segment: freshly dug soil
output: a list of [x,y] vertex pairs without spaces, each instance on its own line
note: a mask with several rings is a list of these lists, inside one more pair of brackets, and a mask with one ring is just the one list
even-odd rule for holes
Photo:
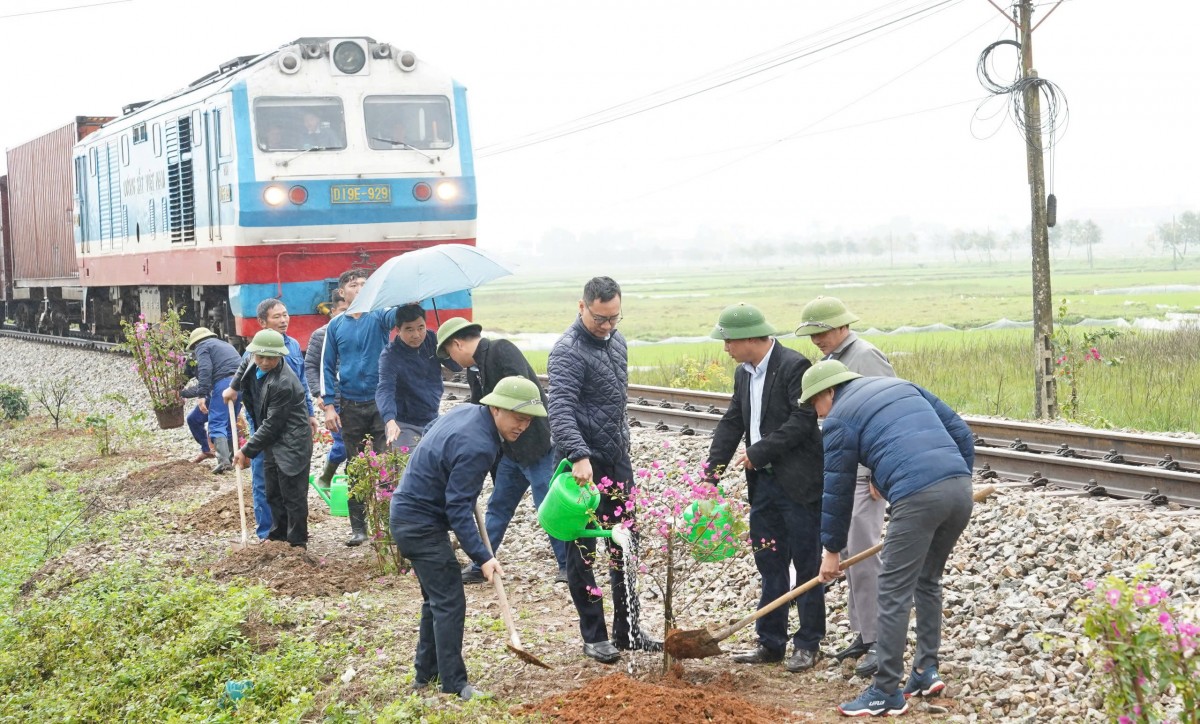
[[635,721],[641,724],[677,724],[700,721],[724,724],[777,724],[788,720],[788,713],[783,710],[755,705],[731,692],[732,680],[725,687],[719,681],[703,687],[693,685],[681,679],[678,667],[673,673],[654,682],[633,679],[622,673],[614,674],[597,679],[574,691],[550,696],[537,703],[513,708],[513,714],[533,715],[537,714],[565,724],[614,724]]
[[197,489],[220,482],[220,477],[212,474],[212,464],[197,464],[184,460],[174,460],[150,466],[132,473],[117,485],[114,492],[125,496],[138,497],[149,497],[158,495],[168,490],[183,487]]
[[225,581],[235,577],[246,579],[285,595],[307,598],[340,597],[343,593],[359,591],[369,587],[375,589],[392,585],[393,577],[382,578],[368,561],[360,561],[351,563],[341,560],[323,560],[309,553],[304,549],[293,547],[283,541],[266,541],[236,550],[207,569],[216,580]]
[[[240,520],[238,510],[238,497],[236,488],[216,496],[180,519],[181,527],[207,532],[240,532]],[[243,495],[248,526],[253,536],[255,523],[249,480],[244,481]],[[328,520],[331,516],[323,509],[309,500],[308,521],[310,526]]]

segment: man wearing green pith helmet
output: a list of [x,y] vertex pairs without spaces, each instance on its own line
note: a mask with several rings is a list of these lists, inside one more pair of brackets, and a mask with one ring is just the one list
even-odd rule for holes
[[[881,377],[896,377],[895,373],[886,356],[869,342],[858,337],[849,327],[860,320],[838,298],[821,296],[808,303],[803,309],[801,326],[795,332],[798,337],[808,336],[823,355],[822,360],[836,360],[842,362],[850,371],[864,376]],[[835,654],[836,659],[859,659],[855,671],[858,676],[869,677],[875,673],[878,663],[876,647],[878,608],[878,580],[881,570],[880,557],[875,555],[846,570],[850,629],[857,634],[853,642]],[[859,466],[851,522],[843,556],[847,558],[878,544],[882,531],[886,504],[871,485],[871,469]]]
[[[802,355],[772,339],[778,333],[756,306],[738,303],[723,310],[711,336],[724,342],[725,350],[739,365],[735,372],[734,391],[729,407],[716,428],[707,461],[708,475],[716,481],[742,443],[746,448],[737,460],[745,470],[750,504],[750,533],[755,549],[755,563],[762,580],[760,607],[786,593],[790,589],[789,564],[794,566],[799,580],[808,580],[818,573],[822,454],[821,439],[813,409],[798,403],[802,377],[811,363]],[[801,625],[789,638],[788,625],[791,606],[782,607],[756,621],[757,647],[734,657],[734,662],[750,664],[767,664],[784,661],[790,637],[794,651],[785,664],[789,671],[800,672],[815,666],[825,629],[824,587],[817,587],[796,600]]]
[[547,416],[540,388],[533,381],[515,375],[501,379],[490,393],[474,404],[462,404],[439,417],[427,428],[411,456],[391,500],[389,516],[391,533],[401,554],[411,562],[420,584],[423,600],[414,665],[413,689],[423,690],[437,681],[442,691],[468,700],[486,695],[469,683],[462,651],[466,601],[459,565],[450,544],[449,533],[452,529],[464,552],[478,565],[487,581],[504,570],[482,537],[473,512],[485,478],[499,456],[502,444],[517,441],[535,419]]

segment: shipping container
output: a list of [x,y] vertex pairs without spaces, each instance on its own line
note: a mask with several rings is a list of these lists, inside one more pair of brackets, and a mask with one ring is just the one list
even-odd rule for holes
[[79,270],[75,251],[73,211],[74,202],[72,154],[75,143],[102,125],[108,118],[77,117],[72,123],[7,151],[8,213],[6,220],[6,253],[12,266],[5,265],[13,287],[73,286],[78,284]]
[[11,277],[12,259],[10,246],[8,242],[8,186],[7,175],[0,176],[0,301],[11,299],[11,288],[12,282]]

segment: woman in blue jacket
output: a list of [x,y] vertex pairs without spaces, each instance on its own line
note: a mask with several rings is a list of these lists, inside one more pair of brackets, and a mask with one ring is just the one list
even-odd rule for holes
[[[845,716],[898,715],[907,711],[909,696],[931,696],[946,688],[937,673],[941,626],[941,578],[947,559],[970,518],[973,505],[971,471],[974,460],[974,443],[969,428],[955,412],[930,392],[910,382],[896,378],[864,377],[847,369],[843,363],[829,359],[811,367],[803,376],[800,402],[810,402],[823,422],[824,472],[821,537],[825,551],[820,571],[823,582],[835,579],[839,574],[839,552],[845,548],[859,463],[873,471],[875,486],[890,504],[891,514],[881,558],[877,654],[879,663],[873,684],[856,699],[838,706]],[[903,692],[899,689],[909,616],[915,601],[917,644],[913,667]]]

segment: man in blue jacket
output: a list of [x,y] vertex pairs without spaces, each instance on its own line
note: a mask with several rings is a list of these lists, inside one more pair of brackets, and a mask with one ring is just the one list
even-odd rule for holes
[[420,584],[423,600],[414,665],[414,689],[423,689],[439,679],[441,691],[468,699],[486,696],[469,683],[462,652],[466,605],[464,586],[448,534],[452,529],[464,552],[479,565],[487,581],[503,571],[499,562],[483,541],[473,513],[485,478],[499,454],[502,442],[515,442],[535,418],[547,415],[538,386],[521,377],[504,378],[478,405],[463,403],[436,420],[427,430],[411,456],[390,503],[390,528],[400,553],[411,562]]
[[[386,451],[386,431],[378,409],[375,397],[379,379],[379,357],[389,338],[394,319],[392,309],[381,309],[363,313],[343,313],[328,324],[324,342],[320,386],[326,426],[330,431],[341,431],[348,457],[353,458],[363,452],[365,439],[370,435],[372,448],[378,455]],[[367,540],[364,503],[351,497],[348,504],[352,535],[345,543],[349,546],[359,546]],[[349,305],[353,303],[369,275],[365,269],[352,269],[339,276],[339,289]]]
[[[236,349],[206,327],[196,327],[190,334],[187,349],[192,351],[196,364],[196,385],[184,388],[180,393],[183,398],[198,398],[198,405],[188,414],[187,421],[190,431],[201,447],[201,453],[192,461],[198,463],[215,456],[209,447],[209,439],[217,450],[218,463],[212,472],[219,474],[232,469],[233,451],[235,447],[233,422],[229,418],[227,405],[223,402],[223,395],[238,367],[239,359]],[[240,412],[241,402],[237,400],[235,414]]]
[[395,337],[380,354],[378,364],[379,374],[375,397],[376,404],[385,427],[386,444],[395,448],[413,448],[426,426],[438,416],[444,386],[441,372],[443,364],[458,372],[458,366],[448,360],[444,360],[437,355],[437,338],[435,333],[427,329],[425,310],[418,304],[408,304],[395,308],[394,325],[397,332]]
[[[927,390],[899,378],[862,377],[838,361],[829,360],[816,364],[804,374],[801,402],[809,402],[825,420],[823,428],[825,473],[821,536],[825,551],[820,570],[822,581],[831,581],[839,575],[839,552],[845,548],[860,462],[873,471],[875,486],[889,503],[891,515],[881,557],[882,571],[878,586],[878,667],[873,683],[857,699],[839,705],[838,710],[846,716],[899,715],[907,711],[909,697],[934,695],[946,688],[937,672],[941,630],[941,579],[947,558],[969,521],[973,506],[971,469],[974,461],[974,442],[969,428],[953,410]],[[916,649],[914,665],[902,693],[899,687],[910,611],[916,601]]]
[[[752,541],[775,541],[770,545],[755,544],[754,561],[762,581],[759,607],[764,606],[790,590],[789,563],[801,581],[817,576],[820,559],[821,479],[822,441],[813,409],[798,402],[802,378],[810,363],[804,356],[773,339],[778,333],[756,306],[738,303],[723,310],[711,336],[724,342],[725,351],[737,362],[731,403],[715,429],[706,468],[715,483],[741,444],[746,448],[737,461],[745,471],[750,506],[749,531]],[[796,600],[800,626],[789,636],[790,604],[757,620],[758,644],[754,650],[733,657],[737,663],[766,664],[783,661],[790,637],[794,650],[784,666],[793,673],[812,669],[819,656],[819,645],[826,632],[824,592],[820,585]]]
[[[627,414],[627,348],[623,336],[615,329],[621,318],[622,300],[620,286],[609,277],[594,277],[585,285],[577,319],[555,344],[548,358],[550,428],[561,455],[572,463],[572,475],[581,483],[596,481],[602,493],[596,515],[614,525],[631,517],[628,505],[616,516],[616,508],[621,507],[633,478],[630,456],[630,432]],[[597,589],[593,568],[596,552],[596,538],[581,538],[567,545],[567,585],[580,618],[584,655],[606,664],[618,662],[621,649],[661,650],[661,642],[647,638],[631,615],[627,597],[637,593],[626,590],[623,554],[620,547],[608,538],[609,576],[613,602],[613,628],[611,641],[607,630],[602,600],[588,591]]]

